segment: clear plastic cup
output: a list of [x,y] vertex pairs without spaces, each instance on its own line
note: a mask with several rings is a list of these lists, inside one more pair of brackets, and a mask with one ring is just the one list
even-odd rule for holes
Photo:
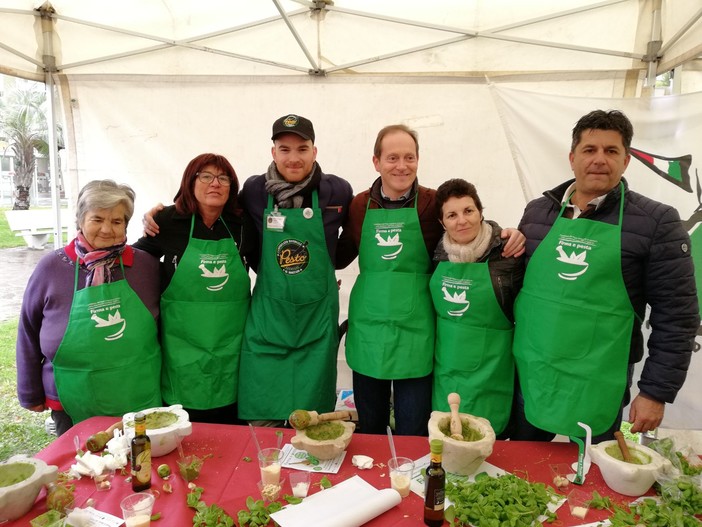
[[181,477],[187,482],[193,481],[199,477],[203,463],[203,459],[195,455],[189,455],[178,459],[177,463]]
[[294,497],[303,498],[307,496],[310,484],[310,473],[306,471],[294,471],[289,474],[290,485]]
[[155,498],[151,493],[142,492],[129,495],[122,500],[120,504],[122,511],[123,518],[125,521],[125,527],[150,527],[150,520],[152,513]]
[[280,463],[282,450],[277,448],[267,448],[261,450],[258,455],[260,471],[261,471],[261,481],[263,485],[274,485],[279,486],[280,482],[281,465]]
[[584,519],[586,516],[590,506],[588,504],[591,498],[590,494],[584,491],[577,489],[573,489],[567,496],[567,500],[570,510],[571,516],[580,519]]
[[97,491],[107,491],[111,489],[112,485],[112,481],[115,474],[115,470],[106,468],[101,473],[93,477],[96,487]]
[[404,457],[397,457],[389,459],[388,464],[390,475],[391,488],[395,489],[400,495],[403,498],[408,496],[410,492],[410,486],[412,477],[414,470],[414,463],[411,459]]
[[552,485],[558,490],[566,488],[574,478],[574,473],[569,464],[565,463],[549,464],[552,480]]

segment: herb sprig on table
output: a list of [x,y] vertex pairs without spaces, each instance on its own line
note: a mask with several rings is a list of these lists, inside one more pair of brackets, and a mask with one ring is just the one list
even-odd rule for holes
[[225,511],[216,505],[207,506],[205,502],[200,500],[200,498],[204,489],[201,487],[197,487],[186,495],[186,499],[188,507],[195,509],[196,512],[193,518],[193,527],[234,527],[234,521]]
[[238,512],[237,517],[240,526],[262,527],[270,524],[270,515],[280,510],[282,506],[279,502],[275,501],[266,506],[264,500],[255,500],[249,496],[246,501],[247,508]]
[[600,496],[597,492],[593,492],[593,499],[587,504],[592,508],[609,510],[612,514],[609,520],[612,527],[625,527],[639,525],[644,525],[648,527],[700,527],[700,522],[693,516],[702,514],[702,492],[688,476],[683,476],[679,478],[660,483],[661,499],[645,498],[629,506],[625,505],[612,504],[609,498]]
[[446,518],[452,526],[501,527],[507,525],[514,527],[529,527],[543,514],[549,522],[556,520],[556,515],[547,508],[550,503],[558,501],[559,497],[553,490],[542,483],[531,483],[512,474],[508,474],[494,478],[485,473],[481,473],[475,476],[475,482],[456,481],[447,485],[446,494],[453,504],[446,511]]
[[672,505],[667,503],[658,503],[654,498],[646,498],[630,508],[617,505],[613,505],[613,514],[609,519],[611,527],[627,527],[641,525],[648,527],[699,527],[700,522],[692,516],[685,514],[681,507]]

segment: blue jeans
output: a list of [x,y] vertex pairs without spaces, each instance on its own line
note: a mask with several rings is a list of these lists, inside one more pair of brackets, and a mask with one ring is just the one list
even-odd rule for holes
[[394,402],[395,432],[398,435],[428,436],[428,423],[431,413],[432,375],[418,378],[395,380],[376,379],[353,371],[353,379],[354,399],[359,418],[359,429],[360,433],[377,434],[385,434],[390,421],[390,398],[392,389]]

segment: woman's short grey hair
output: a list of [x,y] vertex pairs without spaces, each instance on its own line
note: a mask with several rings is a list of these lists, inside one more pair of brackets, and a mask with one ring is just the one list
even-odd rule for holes
[[95,180],[87,183],[81,190],[78,197],[76,214],[77,228],[79,229],[86,216],[90,211],[98,209],[110,209],[115,207],[120,204],[124,204],[125,208],[125,222],[128,224],[134,212],[134,206],[135,192],[131,187],[125,184],[118,184],[112,180]]

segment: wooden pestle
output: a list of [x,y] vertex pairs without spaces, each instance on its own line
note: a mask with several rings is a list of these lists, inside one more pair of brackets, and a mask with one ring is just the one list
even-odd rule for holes
[[623,461],[631,463],[632,461],[632,457],[625,439],[621,431],[614,432],[614,436],[622,453]]
[[304,429],[310,426],[313,426],[322,422],[336,420],[350,420],[351,416],[350,411],[339,411],[319,414],[315,411],[299,410],[295,410],[290,415],[288,420],[292,427],[298,430]]
[[460,397],[458,393],[453,392],[448,395],[448,403],[451,411],[450,430],[452,439],[463,440],[462,429],[462,423],[459,415]]
[[96,434],[90,436],[86,441],[86,448],[92,453],[98,452],[104,449],[108,441],[112,439],[114,434],[114,430],[119,429],[123,429],[123,422],[120,420],[112,425],[104,431],[101,431]]

